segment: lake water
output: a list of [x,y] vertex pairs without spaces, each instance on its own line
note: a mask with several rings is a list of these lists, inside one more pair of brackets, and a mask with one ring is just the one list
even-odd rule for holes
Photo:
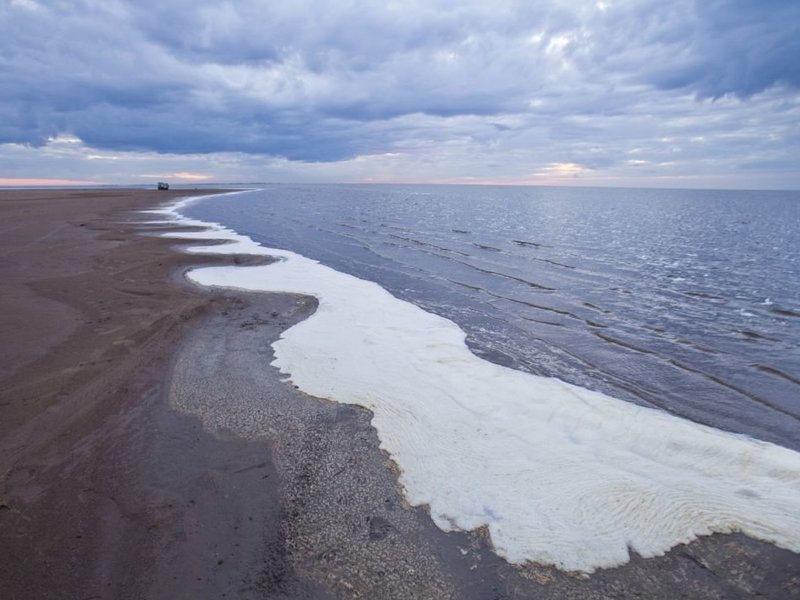
[[188,217],[221,223],[269,247],[291,250],[343,272],[378,283],[397,297],[456,322],[467,333],[471,351],[487,360],[537,375],[549,376],[639,404],[658,407],[697,422],[800,450],[800,193],[523,187],[390,185],[270,185],[259,191],[204,199],[181,210]]

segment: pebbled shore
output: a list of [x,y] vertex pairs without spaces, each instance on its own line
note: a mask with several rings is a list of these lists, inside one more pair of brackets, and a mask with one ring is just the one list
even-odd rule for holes
[[0,564],[0,598],[13,598],[690,598],[800,597],[800,556],[736,535],[704,538],[651,561],[635,558],[627,565],[580,578],[545,567],[513,568],[494,556],[481,534],[442,533],[422,509],[409,509],[398,490],[393,463],[381,450],[367,410],[313,399],[291,387],[271,366],[272,343],[283,330],[312,312],[316,301],[307,297],[208,291],[188,284],[180,274],[192,265],[234,262],[238,257],[196,257],[171,250],[180,242],[142,235],[167,231],[166,227],[141,224],[148,217],[133,212],[188,192],[64,191],[0,191]]

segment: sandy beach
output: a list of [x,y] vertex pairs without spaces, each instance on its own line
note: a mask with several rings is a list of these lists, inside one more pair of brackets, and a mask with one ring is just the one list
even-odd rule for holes
[[314,312],[316,301],[304,296],[209,291],[188,283],[182,274],[194,265],[242,263],[252,258],[186,255],[175,248],[190,243],[156,237],[171,227],[145,223],[151,217],[137,212],[188,194],[184,191],[102,190],[0,191],[0,598],[751,598],[800,597],[800,556],[737,534],[706,537],[650,560],[634,557],[629,564],[583,577],[536,565],[514,567],[495,556],[484,533],[444,533],[435,526],[424,509],[408,507],[398,486],[396,467],[380,447],[368,410],[314,399],[295,389],[271,366],[273,341],[287,328]]

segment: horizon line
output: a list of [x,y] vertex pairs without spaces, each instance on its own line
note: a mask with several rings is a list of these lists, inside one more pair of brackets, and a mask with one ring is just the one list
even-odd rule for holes
[[[709,191],[752,191],[775,192],[800,192],[800,188],[709,187],[686,187],[621,184],[558,182],[466,181],[376,181],[363,180],[320,181],[298,180],[294,181],[234,181],[168,182],[177,189],[198,189],[222,186],[333,185],[397,185],[463,186],[506,187],[528,187],[616,189],[666,190]],[[81,180],[35,178],[0,178],[0,189],[67,189],[106,188],[128,188],[139,189],[156,188],[154,183],[109,183]]]

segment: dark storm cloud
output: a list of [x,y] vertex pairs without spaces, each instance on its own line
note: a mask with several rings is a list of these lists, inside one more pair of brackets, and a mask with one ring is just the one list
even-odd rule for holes
[[659,86],[667,89],[680,88],[690,89],[703,97],[720,97],[729,93],[747,97],[776,85],[783,85],[795,89],[800,87],[800,3],[795,0],[765,0],[754,2],[747,0],[708,0],[695,3],[695,14],[686,17],[686,23],[691,29],[691,35],[675,41],[673,49],[678,50],[666,64],[655,69],[651,80]]
[[[613,160],[584,150],[608,134],[608,118],[658,111],[668,95],[688,92],[702,98],[732,94],[745,98],[778,85],[793,91],[799,86],[798,2],[728,0],[664,3],[652,0],[619,4],[556,2],[464,2],[348,3],[182,0],[167,2],[0,0],[0,141],[38,145],[59,134],[73,134],[94,148],[175,153],[237,152],[274,155],[303,161],[333,161],[448,137],[524,146],[531,142],[521,131],[582,146],[560,148],[558,156],[585,155],[586,164],[605,165]],[[465,130],[453,120],[464,115],[487,118],[487,125]],[[515,124],[501,123],[498,117],[524,115]]]

